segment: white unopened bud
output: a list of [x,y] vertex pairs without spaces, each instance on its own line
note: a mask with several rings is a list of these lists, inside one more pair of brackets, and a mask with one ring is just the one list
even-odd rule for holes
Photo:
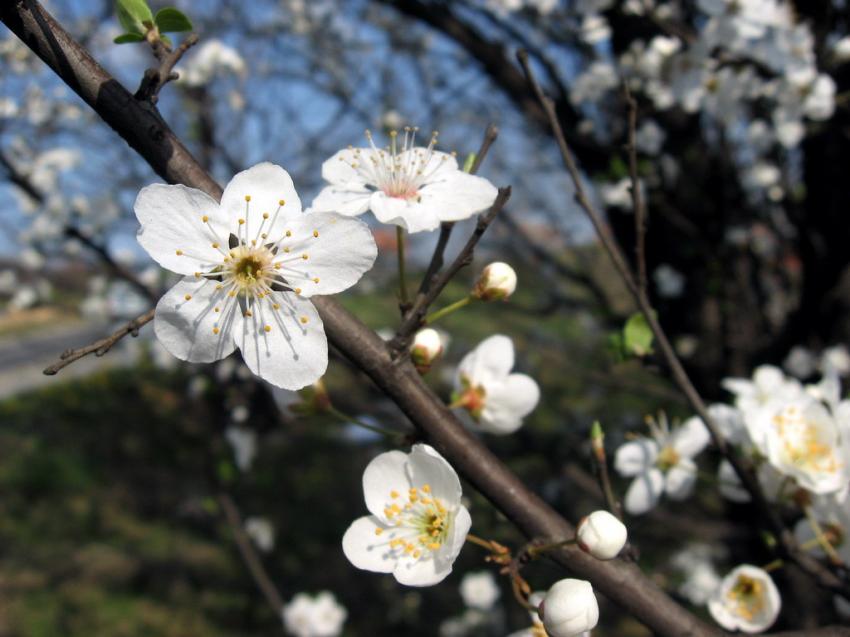
[[592,629],[596,626],[599,616],[598,604],[591,585],[588,581],[575,579],[564,579],[555,583],[548,591],[538,610],[547,634],[551,637],[574,637]]
[[483,301],[504,300],[511,296],[516,289],[517,277],[513,268],[508,264],[501,262],[493,262],[484,268],[475,285],[472,294]]
[[598,510],[583,518],[579,523],[576,534],[576,538],[581,549],[601,560],[609,560],[615,558],[625,545],[627,538],[627,530],[623,523],[606,510]]
[[419,372],[423,374],[427,372],[432,364],[443,353],[443,347],[441,338],[439,334],[435,329],[429,328],[425,328],[418,331],[415,336],[410,349],[413,362]]

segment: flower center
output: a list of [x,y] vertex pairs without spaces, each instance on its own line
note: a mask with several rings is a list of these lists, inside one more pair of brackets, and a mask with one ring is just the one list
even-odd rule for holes
[[680,456],[672,446],[668,445],[662,448],[657,457],[656,464],[662,471],[667,471],[678,464],[680,460]]
[[733,603],[734,613],[748,621],[752,621],[754,618],[765,610],[764,583],[746,575],[739,575],[734,585],[726,595]]
[[792,405],[775,416],[773,422],[780,437],[785,455],[790,463],[805,470],[833,474],[837,473],[843,467],[836,457],[835,446],[828,438],[827,428],[805,418],[803,411]]
[[451,408],[461,407],[467,410],[476,421],[480,418],[485,405],[486,390],[482,385],[474,386],[469,378],[465,375],[461,377],[462,391],[456,392],[452,395],[452,399]]
[[[412,487],[408,490],[406,503],[400,493],[394,490],[390,492],[388,503],[383,510],[387,520],[396,528],[390,531],[389,547],[417,559],[440,549],[448,537],[454,515],[445,506],[440,499],[432,496],[430,485],[424,484],[420,488]],[[376,535],[381,535],[385,530],[380,527],[376,529]]]
[[228,262],[230,279],[242,290],[249,291],[265,284],[270,278],[274,271],[273,262],[274,255],[266,247],[250,247],[242,245],[236,248],[230,252],[232,259]]

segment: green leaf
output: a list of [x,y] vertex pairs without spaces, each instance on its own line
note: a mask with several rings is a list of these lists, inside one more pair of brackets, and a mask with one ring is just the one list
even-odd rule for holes
[[147,25],[153,25],[153,16],[151,11],[145,0],[116,0],[116,11],[118,19],[123,28],[129,33],[143,35],[147,30]]
[[621,363],[627,360],[628,356],[624,344],[624,340],[622,334],[618,332],[609,333],[607,341],[608,351],[615,363]]
[[177,9],[172,7],[167,7],[157,11],[154,21],[160,32],[175,32],[190,31],[193,27],[191,22],[187,16]]
[[134,43],[141,42],[145,40],[144,36],[136,33],[126,33],[121,35],[114,38],[113,42],[116,44]]
[[643,314],[641,313],[634,313],[627,321],[623,330],[623,341],[626,351],[636,356],[641,357],[652,353],[653,334]]

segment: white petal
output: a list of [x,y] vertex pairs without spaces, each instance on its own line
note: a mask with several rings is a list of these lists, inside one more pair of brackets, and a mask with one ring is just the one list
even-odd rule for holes
[[[233,337],[241,351],[246,364],[251,371],[273,385],[292,390],[300,389],[318,380],[326,371],[328,359],[327,341],[321,319],[313,304],[290,293],[273,292],[266,299],[269,303],[257,302],[251,309],[252,316],[246,317],[237,312],[233,333]],[[271,303],[279,303],[280,309],[276,311],[271,308]],[[264,326],[270,326],[270,330],[266,331]]]
[[471,352],[464,357],[458,367],[458,381],[462,375],[472,380],[474,384],[487,383],[504,379],[510,372],[514,364],[514,348],[511,339],[503,335],[493,335],[483,341]]
[[[241,232],[243,238],[253,239],[265,232],[270,240],[275,240],[284,231],[288,218],[295,218],[301,211],[301,203],[289,174],[281,167],[268,162],[263,162],[236,174],[224,189],[221,200],[221,208],[226,217],[230,231],[235,235]],[[238,219],[245,219],[246,223],[240,229]],[[264,221],[262,213],[268,213],[269,218]],[[250,196],[250,202],[246,202],[245,196]],[[284,205],[280,207],[280,201],[284,201]]]
[[398,225],[404,228],[410,233],[435,230],[440,224],[440,220],[431,208],[419,205],[414,199],[404,199],[396,197],[390,197],[380,191],[372,194],[370,200],[370,208],[378,220],[383,223]]
[[422,205],[437,208],[440,221],[456,221],[466,219],[489,208],[496,199],[498,192],[495,186],[484,178],[462,172],[457,172],[448,179],[422,187],[419,191]]
[[[374,155],[373,151],[369,148],[347,148],[336,153],[322,164],[322,178],[340,190],[359,191],[365,191],[367,182],[366,176],[369,172],[369,165]],[[354,168],[355,165],[362,169]]]
[[457,474],[448,462],[434,450],[426,445],[414,445],[408,459],[408,467],[411,485],[420,489],[425,484],[429,485],[432,495],[442,500],[444,505],[451,508],[459,504],[461,496],[461,485]]
[[687,458],[682,458],[678,464],[674,466],[667,472],[665,489],[668,496],[674,500],[683,500],[690,496],[696,483],[697,473],[697,468],[694,462]]
[[[293,259],[279,251],[278,255],[284,263],[280,272],[293,286],[301,289],[300,296],[306,297],[336,293],[346,289],[358,281],[364,273],[371,268],[377,255],[377,247],[371,232],[365,223],[333,213],[311,212],[288,221],[288,227],[295,237],[306,237],[296,243],[293,250],[298,253]],[[309,256],[305,261],[301,256],[305,254]]]
[[432,558],[422,559],[415,559],[403,556],[398,562],[393,572],[395,579],[400,583],[408,586],[421,587],[434,585],[442,581],[452,572],[452,562],[438,561]]
[[627,512],[633,515],[640,515],[652,509],[657,503],[664,488],[664,477],[662,473],[659,469],[650,469],[649,471],[636,477],[632,482],[628,490],[624,499],[624,505]]
[[670,438],[670,443],[674,450],[681,456],[692,458],[701,452],[707,445],[710,439],[710,435],[705,425],[699,417],[692,417],[687,420],[677,429],[672,434]]
[[[212,362],[228,356],[235,348],[232,332],[233,321],[238,309],[233,302],[228,305],[236,311],[228,310],[223,292],[215,290],[217,282],[193,277],[185,277],[161,297],[156,307],[154,321],[154,330],[159,341],[169,352],[179,359],[194,362]],[[214,334],[213,327],[218,327],[220,333]],[[219,307],[222,311],[215,313],[214,307]],[[186,295],[191,297],[188,301]]]
[[356,216],[364,213],[369,210],[370,199],[372,192],[368,190],[346,190],[333,186],[329,186],[324,188],[312,202],[312,209],[316,212],[336,212],[348,216]]
[[616,453],[614,466],[616,470],[621,476],[628,477],[640,474],[648,470],[655,463],[658,453],[658,444],[653,440],[641,437],[636,440],[628,442],[619,447]]
[[501,384],[488,386],[484,406],[479,423],[483,430],[496,434],[510,434],[521,426],[523,418],[533,410],[539,402],[540,392],[538,385],[531,377],[523,374],[510,374]]
[[373,516],[365,516],[354,521],[345,532],[342,542],[343,551],[348,560],[357,568],[374,572],[389,573],[395,568],[397,560],[384,537],[376,534],[376,528],[388,528]]
[[384,512],[384,508],[390,500],[390,492],[395,489],[402,497],[406,497],[411,484],[407,472],[408,455],[396,450],[383,453],[374,458],[365,469],[362,480],[364,493],[367,508],[375,517],[387,522]]
[[[436,150],[432,150],[427,164],[421,168],[424,179],[422,183],[426,185],[432,183],[448,179],[460,171],[455,155]],[[409,151],[405,152],[400,155],[400,163],[403,165],[410,162],[410,152],[421,158],[429,153],[425,147],[417,147]]]
[[[201,191],[181,185],[154,184],[141,189],[134,205],[134,210],[141,226],[137,236],[139,242],[157,263],[172,271],[183,274],[191,274],[197,271],[206,271],[214,264],[220,264],[224,256],[211,245],[216,241],[226,248],[229,231],[217,202]],[[205,214],[212,229],[201,220]]]

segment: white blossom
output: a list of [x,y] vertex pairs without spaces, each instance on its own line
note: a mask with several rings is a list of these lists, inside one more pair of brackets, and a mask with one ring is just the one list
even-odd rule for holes
[[462,490],[457,474],[447,461],[428,445],[416,444],[408,455],[398,450],[381,454],[371,461],[364,472],[363,489],[369,515],[358,519],[346,531],[342,541],[344,554],[354,566],[369,571],[392,574],[399,583],[411,586],[428,586],[438,583],[447,577],[465,541],[471,522],[468,511],[461,503]]
[[262,552],[269,552],[274,548],[275,540],[275,532],[273,524],[267,518],[257,517],[250,517],[245,520],[244,527],[246,533]]
[[739,630],[746,633],[756,633],[766,630],[775,622],[781,607],[781,601],[778,590],[769,575],[762,569],[755,566],[745,564],[737,567],[724,577],[720,585],[708,602],[708,609],[714,620],[726,630]]
[[517,283],[517,275],[513,268],[505,262],[493,262],[486,266],[482,271],[473,289],[472,293],[476,298],[487,301],[494,300],[506,300],[514,293]]
[[522,425],[522,419],[535,408],[540,399],[540,391],[536,382],[529,375],[510,373],[514,363],[514,349],[512,341],[504,335],[494,335],[484,340],[460,361],[455,378],[455,406],[464,408],[471,417],[476,427],[483,431],[502,435],[514,432]]
[[460,592],[464,602],[468,607],[486,611],[491,610],[499,598],[501,592],[497,584],[493,575],[490,571],[480,571],[482,572],[469,573],[465,575],[461,581],[460,588]]
[[411,355],[414,364],[421,373],[427,372],[436,359],[442,355],[444,348],[441,336],[439,332],[432,328],[423,328],[416,333],[410,347]]
[[190,86],[203,86],[216,76],[225,73],[232,73],[238,75],[244,74],[246,68],[245,61],[236,50],[217,39],[210,39],[201,44],[191,56],[181,65],[179,81],[184,82]]
[[347,610],[339,603],[330,591],[323,591],[313,597],[305,593],[299,593],[294,596],[291,602],[285,605],[282,611],[282,617],[286,630],[296,637],[336,637],[341,634],[344,623],[347,617]]
[[301,213],[300,202],[288,173],[274,164],[262,163],[236,175],[225,188],[220,205],[203,192],[180,185],[154,185],[141,189],[134,208],[141,225],[137,240],[160,265],[185,277],[161,298],[156,308],[154,328],[159,341],[177,358],[192,362],[212,362],[227,356],[238,347],[249,369],[273,385],[293,390],[306,386],[324,374],[327,364],[327,343],[321,319],[308,297],[336,293],[353,285],[373,264],[377,248],[366,224],[331,213]]
[[365,133],[371,147],[343,149],[322,164],[322,177],[331,184],[324,188],[313,202],[313,209],[355,216],[371,210],[379,222],[401,226],[411,233],[434,230],[443,222],[466,219],[490,207],[496,198],[497,190],[487,179],[461,171],[453,155],[435,150],[437,134],[433,134],[427,147],[415,146],[416,129],[407,127],[401,141],[396,131],[390,133],[391,146],[382,150],[376,147],[370,132]]
[[253,430],[246,427],[238,426],[231,426],[225,432],[225,438],[231,446],[234,454],[234,458],[237,466],[243,472],[249,470],[257,453],[257,435]]
[[693,458],[701,452],[709,442],[709,433],[700,419],[696,417],[691,418],[678,428],[670,432],[666,417],[662,415],[658,421],[648,420],[652,438],[640,437],[624,444],[616,451],[615,468],[621,476],[634,478],[624,498],[625,510],[634,515],[644,514],[655,506],[664,492],[673,500],[683,500],[690,496],[696,481],[697,468]]

